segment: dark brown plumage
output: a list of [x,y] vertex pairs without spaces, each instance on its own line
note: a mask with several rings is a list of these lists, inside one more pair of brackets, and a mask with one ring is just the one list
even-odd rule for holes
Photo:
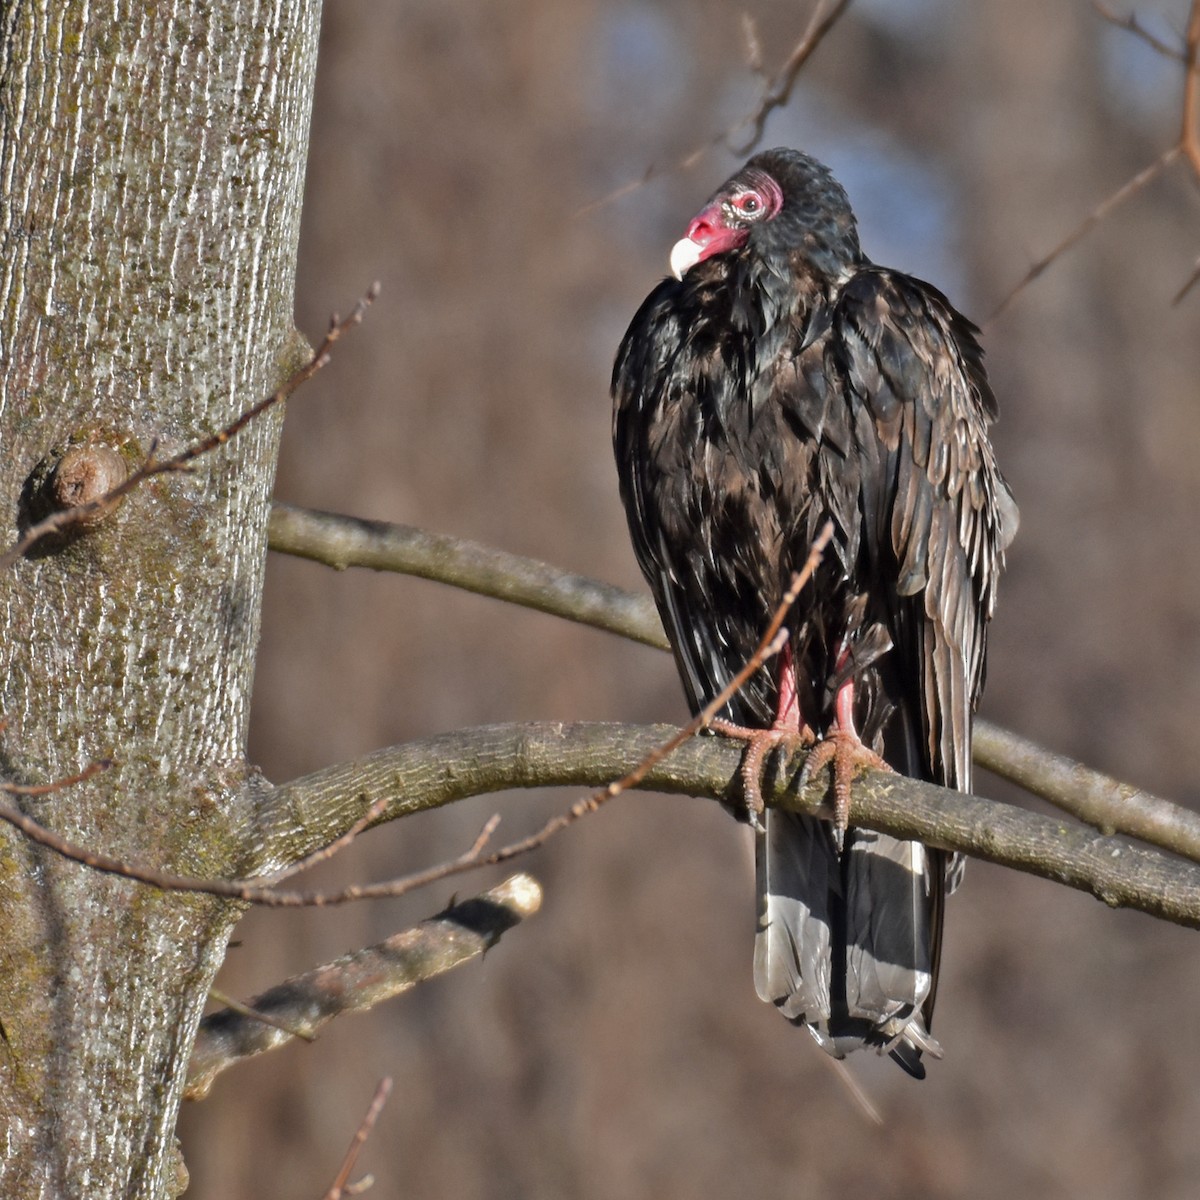
[[[996,414],[974,329],[933,286],[870,263],[862,254],[847,196],[825,167],[795,150],[758,154],[715,194],[671,255],[677,278],[663,280],[638,311],[618,351],[613,377],[615,454],[635,552],[656,598],[693,711],[711,699],[748,658],[821,526],[832,519],[835,534],[823,563],[789,616],[790,651],[751,680],[727,710],[730,720],[761,729],[788,722],[823,736],[836,726],[838,694],[863,740],[901,773],[967,791],[971,780],[971,718],[983,681],[986,626],[1018,513],[995,462],[987,431]],[[848,829],[840,852],[828,822],[771,810],[756,840],[760,905],[754,969],[759,992],[837,1056],[864,1044],[887,1050],[913,1074],[922,1075],[921,1051],[941,1052],[929,1034],[941,941],[942,900],[955,871],[942,853],[865,830]]]

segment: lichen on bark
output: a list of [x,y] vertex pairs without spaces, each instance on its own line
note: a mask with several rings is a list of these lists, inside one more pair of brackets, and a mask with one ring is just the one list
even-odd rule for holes
[[[314,0],[267,9],[245,2],[92,5],[9,5],[0,32],[0,419],[6,541],[15,540],[22,492],[46,455],[97,428],[124,452],[170,451],[228,421],[287,376],[299,350],[292,323],[294,272],[319,19]],[[112,756],[118,765],[85,784],[25,803],[38,820],[88,845],[138,861],[237,873],[251,865],[257,846],[243,760],[262,583],[266,523],[281,417],[271,414],[185,475],[154,480],[99,527],[22,559],[0,584],[0,713],[9,721],[0,741],[0,769],[18,783],[43,783],[72,774],[92,758]],[[210,899],[153,892],[58,860],[0,830],[0,1128],[0,1194],[159,1197],[174,1194],[173,1129],[191,1037],[236,910]]]

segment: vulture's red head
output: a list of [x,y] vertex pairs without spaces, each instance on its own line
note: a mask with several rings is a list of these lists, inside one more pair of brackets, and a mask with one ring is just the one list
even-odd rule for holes
[[765,258],[798,255],[814,269],[836,276],[862,259],[855,223],[846,194],[826,167],[803,153],[788,149],[775,149],[755,156],[717,191],[690,223],[685,237],[674,245],[670,258],[671,273],[680,280],[698,263],[728,252],[745,251]]

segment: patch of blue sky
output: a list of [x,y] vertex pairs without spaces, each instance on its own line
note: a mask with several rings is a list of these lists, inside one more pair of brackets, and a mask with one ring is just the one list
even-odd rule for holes
[[593,67],[586,93],[593,109],[609,118],[633,117],[651,129],[656,118],[665,118],[680,100],[688,72],[687,58],[671,19],[661,11],[647,4],[634,2],[611,7],[599,13],[593,45]]
[[[1135,34],[1106,25],[1102,33],[1100,47],[1105,80],[1112,93],[1114,108],[1127,113],[1140,123],[1177,113],[1180,105],[1184,71],[1181,63],[1160,53]],[[1137,7],[1137,20],[1143,28],[1166,45],[1183,50],[1183,40],[1180,30],[1187,17],[1184,6],[1176,4],[1163,8]]]
[[945,31],[948,19],[954,15],[956,7],[955,0],[856,0],[854,11],[857,17],[875,24],[895,36],[908,39],[920,39],[923,43],[928,41],[930,34],[936,36]]

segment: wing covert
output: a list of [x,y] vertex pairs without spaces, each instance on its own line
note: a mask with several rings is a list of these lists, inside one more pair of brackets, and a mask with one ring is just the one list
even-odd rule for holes
[[894,641],[900,654],[920,671],[921,694],[915,707],[920,711],[932,769],[948,785],[970,790],[970,718],[982,687],[987,622],[992,615],[1004,549],[1016,531],[1018,510],[996,465],[987,430],[997,413],[974,328],[934,287],[896,272],[870,267],[855,274],[841,291],[830,350],[854,397],[856,435],[862,455],[878,460],[879,470],[863,470],[862,504],[867,552],[879,560],[867,565],[877,579],[894,579],[891,620]]

